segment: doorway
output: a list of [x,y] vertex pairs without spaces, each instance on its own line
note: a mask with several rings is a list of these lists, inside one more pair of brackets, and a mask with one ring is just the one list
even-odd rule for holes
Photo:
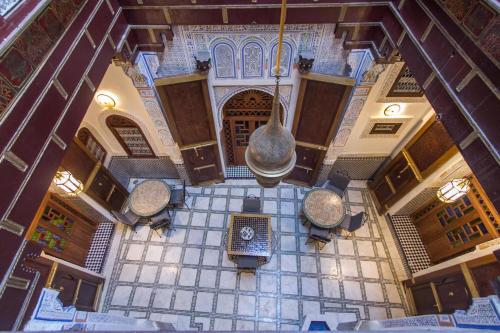
[[[252,133],[261,126],[266,124],[271,114],[273,98],[272,94],[253,89],[240,92],[229,99],[223,106],[223,133],[225,145],[226,166],[238,166],[245,165],[245,151]],[[283,109],[280,103],[280,112],[281,120],[283,123]]]

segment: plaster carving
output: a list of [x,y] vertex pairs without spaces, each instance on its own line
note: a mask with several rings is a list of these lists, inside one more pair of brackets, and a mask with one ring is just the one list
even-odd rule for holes
[[[191,73],[195,70],[193,58],[199,51],[209,51],[214,62],[214,79],[268,78],[272,77],[272,64],[274,63],[276,38],[279,26],[271,25],[208,26],[173,26],[174,37],[173,41],[169,41],[161,58],[157,76],[162,76]],[[350,52],[342,47],[342,40],[334,37],[334,24],[305,24],[301,25],[286,25],[285,32],[282,65],[285,69],[283,77],[290,77],[292,60],[301,52],[310,52],[314,55],[315,61],[312,71],[325,74],[333,74],[338,75],[344,73]],[[356,59],[352,58],[356,67]]]
[[373,84],[377,81],[380,74],[386,69],[387,65],[383,64],[375,64],[369,68],[367,71],[363,73],[361,80],[362,84]]
[[387,97],[388,94],[395,81],[396,81],[400,72],[404,65],[404,62],[397,62],[390,67],[383,86],[379,94],[377,101],[379,103],[422,103],[426,102],[425,95],[421,97]]
[[149,66],[155,66],[155,57],[140,57],[137,66],[131,66],[127,65],[124,69],[126,73],[132,80],[140,95],[146,110],[151,118],[161,141],[164,145],[167,153],[175,164],[179,164],[183,163],[179,148],[174,142],[162,111],[154,92],[150,85],[153,79],[150,75]]

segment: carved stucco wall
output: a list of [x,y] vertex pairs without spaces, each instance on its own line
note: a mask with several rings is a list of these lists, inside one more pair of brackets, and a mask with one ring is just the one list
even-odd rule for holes
[[[195,70],[194,56],[201,52],[209,52],[214,70],[210,73],[215,79],[236,80],[244,78],[259,79],[272,78],[271,69],[275,61],[278,26],[274,25],[253,25],[225,26],[173,26],[174,37],[172,41],[168,41],[164,52],[160,60],[160,65],[158,75],[162,76],[189,73]],[[284,51],[282,57],[282,66],[285,70],[283,77],[291,77],[291,68],[295,57],[300,53],[307,52],[314,55],[315,61],[312,71],[319,73],[339,75],[343,73],[350,52],[342,47],[343,40],[334,37],[335,24],[313,25],[286,25],[284,37]],[[351,59],[350,64],[353,68],[357,66],[356,59]]]
[[182,164],[183,162],[178,146],[173,139],[158,101],[153,90],[150,85],[152,84],[151,80],[148,80],[147,72],[143,74],[145,67],[142,63],[144,59],[140,59],[137,66],[124,65],[123,69],[132,80],[134,85],[137,89],[143,101],[146,110],[154,123],[157,133],[165,147],[167,154],[175,164]]

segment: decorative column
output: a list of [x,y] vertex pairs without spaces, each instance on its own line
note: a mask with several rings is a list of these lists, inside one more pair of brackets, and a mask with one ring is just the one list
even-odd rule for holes
[[167,154],[173,162],[175,166],[180,178],[186,181],[186,184],[191,184],[187,174],[179,147],[174,141],[169,129],[165,118],[161,110],[161,108],[154,91],[152,87],[153,82],[152,78],[148,78],[147,73],[144,75],[140,65],[134,65],[127,63],[129,64],[122,64],[122,67],[125,73],[131,78],[133,83],[140,95],[146,109],[154,124],[161,141],[164,145]]
[[327,179],[332,169],[334,163],[339,156],[344,150],[344,148],[349,138],[353,128],[359,116],[368,97],[370,90],[377,80],[379,76],[385,69],[387,65],[377,64],[372,60],[368,70],[362,73],[359,84],[354,88],[353,93],[342,122],[336,135],[333,141],[330,145],[325,158],[317,181],[315,186],[321,186]]

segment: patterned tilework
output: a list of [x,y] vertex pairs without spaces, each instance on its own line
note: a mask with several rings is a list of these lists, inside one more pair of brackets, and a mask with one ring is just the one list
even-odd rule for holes
[[85,262],[85,268],[86,268],[97,273],[101,273],[110,245],[111,240],[115,229],[115,224],[111,222],[104,222],[99,224],[98,228],[95,233]]
[[419,271],[427,268],[431,265],[429,256],[414,224],[409,216],[395,215],[390,217],[391,223],[396,236],[395,238],[398,240],[407,263],[409,269],[411,273],[415,273]]
[[129,179],[133,177],[154,178],[178,178],[179,174],[175,165],[168,156],[156,158],[138,158],[118,157],[114,156],[111,160],[108,168],[115,177],[124,187],[128,187]]
[[[146,226],[137,228],[137,233],[118,225],[106,271],[107,282],[101,311],[170,322],[179,330],[193,329],[214,330],[298,330],[307,314],[333,313],[346,321],[357,319],[383,319],[406,313],[404,297],[396,277],[395,262],[387,246],[387,238],[392,235],[383,233],[372,202],[365,187],[350,188],[346,196],[347,211],[354,213],[365,211],[370,215],[367,224],[349,239],[335,238],[320,252],[313,245],[306,245],[307,231],[300,222],[298,215],[304,195],[309,189],[284,184],[276,188],[266,189],[258,187],[254,179],[241,180],[229,179],[224,183],[206,187],[187,187],[193,200],[190,207],[176,210],[173,214],[175,228],[160,238]],[[260,267],[255,274],[238,272],[233,262],[229,261],[224,246],[230,212],[241,212],[243,198],[251,194],[261,197],[264,214],[272,214],[272,227],[276,245],[270,262]]]
[[432,188],[427,188],[423,190],[411,200],[398,210],[394,215],[404,215],[409,216],[413,214],[422,209],[432,201],[436,199],[436,193],[439,187],[430,187]]
[[363,180],[370,179],[377,170],[388,157],[382,156],[339,156],[333,165],[332,172],[337,172],[339,171],[347,173],[351,179],[359,180]]
[[226,170],[226,178],[231,179],[254,178],[256,178],[255,177],[249,169],[248,167],[244,166],[235,166],[233,167],[227,167]]

